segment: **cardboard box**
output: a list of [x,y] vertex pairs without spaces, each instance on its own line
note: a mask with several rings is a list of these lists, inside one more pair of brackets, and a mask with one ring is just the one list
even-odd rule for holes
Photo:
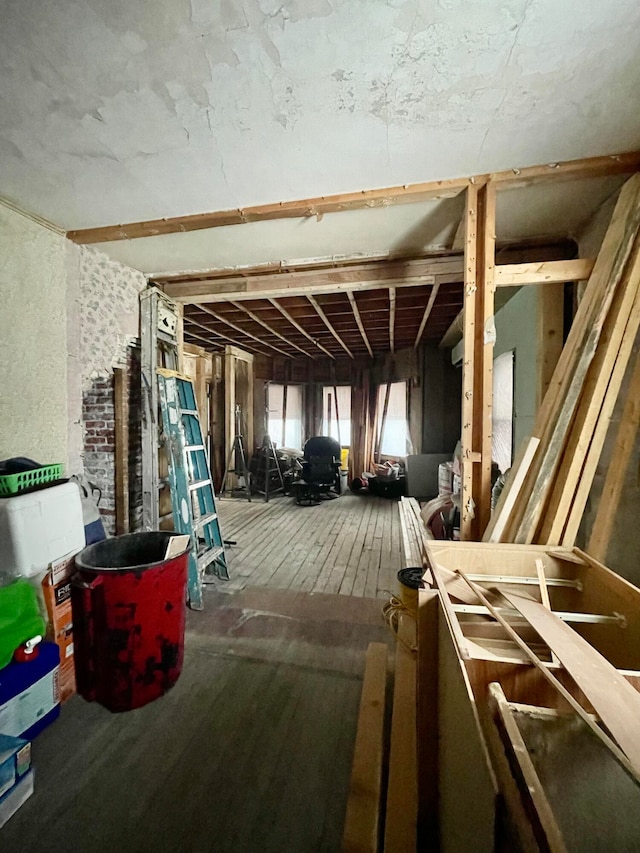
[[10,790],[0,797],[0,829],[7,822],[32,794],[34,789],[34,772],[31,768]]
[[29,770],[31,766],[31,743],[26,739],[0,734],[0,797],[4,796]]
[[60,699],[64,704],[76,691],[71,593],[71,576],[75,570],[75,553],[51,563],[42,583],[42,588],[50,626],[47,638],[58,644],[60,651]]

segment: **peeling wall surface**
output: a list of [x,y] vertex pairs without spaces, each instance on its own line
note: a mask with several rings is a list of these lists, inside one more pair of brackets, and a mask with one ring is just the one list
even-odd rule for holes
[[2,248],[2,260],[0,264],[0,459],[16,456],[26,456],[44,464],[67,462],[67,357],[65,239],[22,215],[0,205],[0,244]]
[[633,109],[640,81],[640,5],[634,0],[604,0],[598,3],[546,0],[386,0],[138,0],[58,0],[54,2],[0,0],[0,184],[6,197],[64,227],[77,228],[162,217],[459,175],[631,149],[640,143],[640,111]]

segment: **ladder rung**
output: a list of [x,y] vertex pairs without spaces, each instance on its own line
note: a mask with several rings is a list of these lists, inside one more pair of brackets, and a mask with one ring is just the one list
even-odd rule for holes
[[190,492],[196,490],[203,488],[208,485],[211,485],[211,479],[205,479],[196,481],[190,483],[188,487]]
[[200,451],[204,451],[205,449],[204,445],[200,444],[196,444],[198,445],[186,445],[185,447],[185,451],[189,452]]
[[194,526],[196,529],[200,529],[218,518],[217,512],[213,512],[194,520]]
[[182,415],[189,415],[200,418],[199,417],[198,411],[193,409],[181,409],[183,408],[179,409],[179,410]]
[[198,568],[201,570],[205,568],[213,562],[219,556],[224,553],[224,546],[220,546],[209,550],[199,555],[197,559]]

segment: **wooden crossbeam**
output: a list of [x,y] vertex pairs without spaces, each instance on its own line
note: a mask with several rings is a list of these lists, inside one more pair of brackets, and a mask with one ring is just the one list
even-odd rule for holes
[[311,295],[307,295],[308,300],[324,323],[327,328],[336,340],[350,357],[353,359],[354,357],[352,353],[336,330],[315,298]]
[[348,291],[347,295],[359,330],[371,358],[373,358],[373,352],[368,338],[363,324],[354,293],[350,291]]
[[314,358],[316,355],[311,354],[278,332],[255,313],[248,309],[239,302],[231,301],[231,303],[235,308],[244,312],[255,322],[263,327],[270,333],[298,351],[307,357]]
[[68,231],[66,237],[77,244],[92,244],[177,233],[263,221],[291,218],[306,218],[322,214],[416,202],[432,199],[455,197],[469,187],[490,181],[505,189],[542,182],[631,173],[640,169],[640,151],[511,169],[473,177],[431,181],[372,190],[368,190],[191,215]]
[[205,306],[195,304],[195,307],[214,318],[216,320],[226,325],[245,336],[289,358],[294,358],[295,356],[261,339],[229,320],[221,314],[213,311]]
[[275,299],[272,298],[268,300],[301,334],[331,358],[335,359],[334,355],[326,349],[305,330],[289,313],[283,306],[278,303]]
[[551,261],[532,263],[506,264],[497,266],[495,270],[495,287],[508,287],[537,284],[556,283],[585,280],[590,277],[596,259],[576,259],[572,260]]

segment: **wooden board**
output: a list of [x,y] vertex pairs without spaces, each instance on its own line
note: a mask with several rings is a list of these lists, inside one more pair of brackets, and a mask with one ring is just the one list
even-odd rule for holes
[[483,542],[500,542],[502,538],[513,509],[517,502],[540,441],[537,437],[530,437],[522,443],[496,507],[483,536]]
[[115,438],[115,450],[114,463],[115,467],[116,527],[116,535],[128,533],[130,525],[129,518],[129,408],[128,387],[126,371],[121,368],[114,368]]
[[364,676],[348,798],[342,847],[343,853],[374,853],[380,849],[380,826],[384,740],[385,699],[387,672],[388,647],[381,643],[371,643],[367,649]]
[[437,850],[439,828],[438,807],[439,803],[438,790],[438,625],[440,605],[439,595],[435,591],[418,590],[418,618],[417,707],[418,815],[417,841],[419,850]]
[[640,695],[612,665],[578,634],[542,605],[530,599],[514,594],[503,588],[501,593],[513,606],[521,612],[552,650],[583,692],[596,711],[602,721],[640,774]]
[[393,707],[392,713],[390,751],[384,839],[384,853],[399,853],[416,850],[418,809],[418,784],[416,730],[416,657],[407,647],[414,647],[416,640],[416,624],[412,618],[403,614],[400,618],[398,630],[399,641],[396,646]]

